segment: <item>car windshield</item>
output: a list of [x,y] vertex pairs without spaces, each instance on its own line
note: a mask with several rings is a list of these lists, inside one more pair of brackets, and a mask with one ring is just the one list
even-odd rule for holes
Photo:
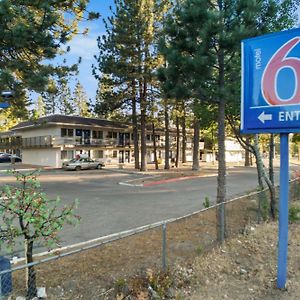
[[73,163],[77,161],[77,159],[72,159],[68,162]]

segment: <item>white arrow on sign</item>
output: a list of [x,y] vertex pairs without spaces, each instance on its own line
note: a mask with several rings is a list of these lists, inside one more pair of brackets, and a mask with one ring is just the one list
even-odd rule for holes
[[258,117],[258,118],[264,125],[265,121],[269,121],[272,120],[272,114],[265,114],[264,110]]

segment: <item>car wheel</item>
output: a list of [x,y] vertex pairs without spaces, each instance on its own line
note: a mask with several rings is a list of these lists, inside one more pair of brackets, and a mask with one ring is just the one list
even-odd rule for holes
[[81,169],[81,167],[80,166],[76,166],[75,169],[76,171],[80,171]]
[[102,169],[102,165],[100,164],[98,164],[97,167],[97,169]]

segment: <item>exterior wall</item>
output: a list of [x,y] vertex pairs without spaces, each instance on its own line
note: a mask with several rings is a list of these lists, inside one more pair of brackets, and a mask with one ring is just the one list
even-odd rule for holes
[[228,139],[225,142],[226,153],[225,154],[225,158],[227,162],[238,162],[243,160],[243,155],[244,150],[241,146],[236,140]]
[[22,159],[23,163],[44,166],[49,166],[58,168],[61,167],[61,153],[60,149],[23,149],[22,152]]
[[23,130],[20,132],[22,136],[22,138],[30,137],[45,136],[49,135],[54,136],[60,136],[60,128],[58,127],[56,127],[52,126],[54,127],[40,128],[34,128],[26,130]]
[[243,160],[242,153],[240,152],[226,151],[225,156],[226,162],[238,162]]

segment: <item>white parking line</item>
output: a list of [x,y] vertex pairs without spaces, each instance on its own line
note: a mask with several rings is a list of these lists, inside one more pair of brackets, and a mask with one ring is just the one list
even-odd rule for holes
[[155,176],[151,176],[139,178],[131,179],[123,182],[119,182],[120,185],[129,186],[138,187],[142,187],[145,185],[143,184],[131,184],[130,182],[136,181],[138,180],[142,180],[152,178],[156,178],[161,176],[157,175]]

